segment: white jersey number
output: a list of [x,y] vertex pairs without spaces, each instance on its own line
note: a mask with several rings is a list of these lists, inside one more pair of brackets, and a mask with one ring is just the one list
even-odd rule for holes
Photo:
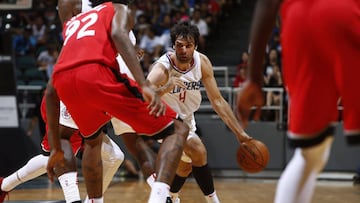
[[65,32],[65,37],[63,45],[65,46],[70,38],[76,33],[76,39],[79,39],[83,37],[90,36],[95,36],[95,30],[92,30],[88,28],[93,25],[97,20],[98,18],[98,14],[96,13],[91,13],[80,20],[76,19],[69,22],[68,21],[68,26]]

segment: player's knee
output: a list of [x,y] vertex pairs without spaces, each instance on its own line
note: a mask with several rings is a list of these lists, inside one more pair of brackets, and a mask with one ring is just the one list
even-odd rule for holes
[[312,147],[302,149],[302,154],[308,166],[309,166],[320,171],[323,169],[329,158],[331,146],[333,140],[333,136],[328,136],[324,141],[317,145]]
[[182,161],[180,161],[177,169],[176,173],[178,176],[185,177],[189,176],[192,171],[192,167],[191,163],[186,162]]
[[120,149],[119,147],[115,148],[114,149],[114,150],[112,154],[110,156],[109,162],[111,162],[113,166],[120,166],[121,164],[124,160],[124,154]]
[[203,164],[207,162],[207,151],[204,145],[201,141],[200,139],[194,138],[196,139],[191,139],[187,141],[186,145],[184,150],[187,155],[191,158],[192,162],[196,165]]
[[44,170],[45,172],[46,170],[49,157],[42,154],[39,155],[30,160],[31,161],[33,161],[37,163],[40,163],[40,168]]
[[124,154],[117,144],[111,140],[110,139],[109,143],[105,143],[105,141],[102,145],[102,158],[103,162],[105,162],[114,166],[116,166],[116,165],[120,166],[124,159]]

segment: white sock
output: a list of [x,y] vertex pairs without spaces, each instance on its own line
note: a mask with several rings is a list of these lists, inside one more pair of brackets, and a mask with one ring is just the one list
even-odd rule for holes
[[104,201],[103,202],[103,197],[99,198],[93,198],[89,199],[89,201],[87,202],[92,203],[103,203]]
[[147,184],[150,186],[151,189],[156,179],[156,173],[154,173],[150,175],[146,180]]
[[285,170],[282,174],[279,180],[276,191],[275,198],[275,203],[309,203],[311,202],[316,183],[318,173],[322,170],[328,159],[331,145],[333,137],[327,137],[321,144],[311,147],[303,149],[297,148],[291,160],[288,164]]
[[41,154],[36,156],[31,159],[21,168],[12,174],[5,178],[4,178],[1,186],[1,190],[9,192],[10,191],[20,184],[40,176],[46,173],[46,168],[48,160],[48,157]]
[[71,203],[77,201],[81,201],[80,195],[78,187],[77,172],[68,172],[58,177],[58,179],[62,188],[65,198],[66,203]]
[[217,196],[216,191],[213,192],[213,193],[207,196],[205,196],[207,203],[220,203],[220,202]]
[[154,185],[153,183],[151,191],[150,196],[148,202],[149,203],[162,203],[166,202],[166,200],[169,195],[169,191],[170,187],[168,184],[160,182],[154,182]]

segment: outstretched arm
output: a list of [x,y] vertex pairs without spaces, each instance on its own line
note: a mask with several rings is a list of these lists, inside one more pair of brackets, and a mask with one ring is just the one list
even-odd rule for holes
[[239,142],[247,141],[250,138],[243,129],[240,125],[235,116],[231,108],[227,102],[222,96],[219,90],[213,73],[213,69],[212,65],[210,61],[206,56],[202,54],[201,57],[202,82],[206,90],[207,95],[211,103],[213,108],[215,111],[236,136]]
[[246,127],[252,106],[258,106],[258,113],[260,110],[260,106],[264,105],[264,100],[262,91],[263,79],[263,62],[265,55],[265,51],[267,43],[274,25],[276,16],[280,5],[282,0],[258,0],[256,6],[250,34],[250,52],[248,64],[248,75],[247,80],[238,95],[238,109],[241,119],[243,126]]
[[181,79],[170,75],[169,71],[167,71],[164,65],[160,63],[155,62],[152,67],[147,77],[147,80],[149,80],[151,84],[155,86],[157,93],[162,96],[163,95],[171,91],[176,86],[183,88],[185,88],[186,87]]

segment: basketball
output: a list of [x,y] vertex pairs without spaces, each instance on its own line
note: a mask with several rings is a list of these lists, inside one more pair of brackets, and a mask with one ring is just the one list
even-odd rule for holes
[[256,173],[261,171],[267,166],[270,156],[269,151],[266,145],[260,141],[255,139],[252,139],[245,142],[241,143],[237,151],[236,158],[237,158],[237,162],[240,168],[244,171],[248,173]]

